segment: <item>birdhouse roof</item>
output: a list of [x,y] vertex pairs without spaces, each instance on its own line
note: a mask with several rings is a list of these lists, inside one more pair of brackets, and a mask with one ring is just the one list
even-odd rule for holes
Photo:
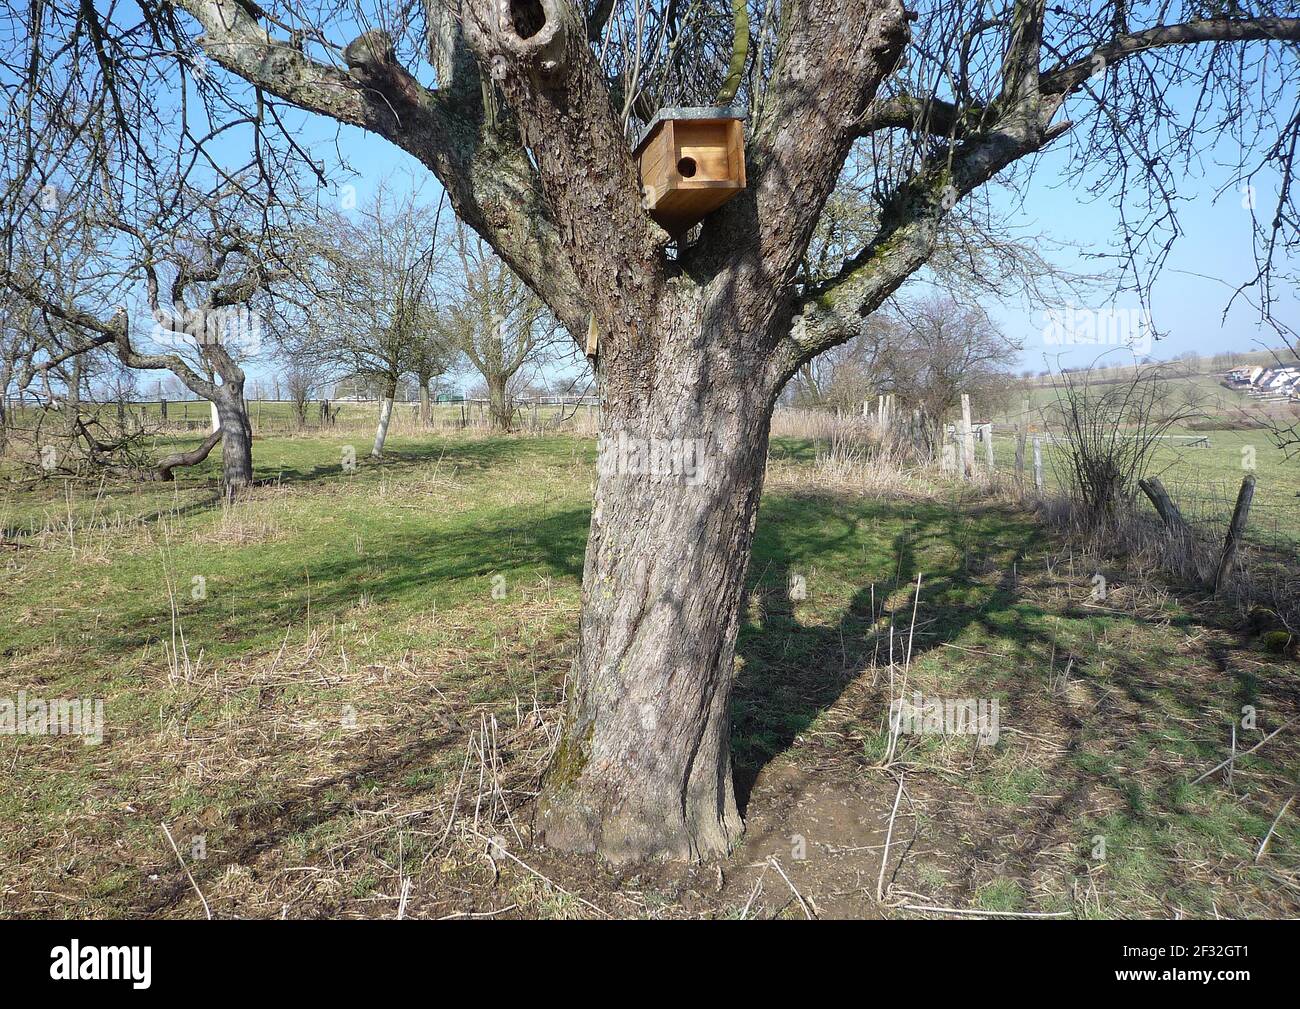
[[638,153],[644,145],[661,125],[667,121],[696,120],[717,120],[721,119],[744,120],[746,115],[743,109],[732,107],[666,107],[659,110],[640,132],[633,153]]

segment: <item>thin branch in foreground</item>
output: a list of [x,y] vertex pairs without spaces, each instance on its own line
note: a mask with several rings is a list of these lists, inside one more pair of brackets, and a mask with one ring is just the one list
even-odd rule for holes
[[160,823],[182,869],[185,871],[191,885],[195,891],[203,905],[207,919],[212,920],[213,916],[209,905],[183,858],[165,822]]

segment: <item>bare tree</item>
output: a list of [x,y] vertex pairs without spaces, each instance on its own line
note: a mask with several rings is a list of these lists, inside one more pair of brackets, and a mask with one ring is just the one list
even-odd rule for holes
[[454,226],[451,243],[455,254],[449,258],[441,291],[442,308],[437,323],[446,343],[460,351],[485,383],[493,428],[509,432],[514,414],[512,387],[525,365],[536,365],[555,344],[555,324],[540,301],[511,269],[463,225]]
[[434,326],[434,283],[438,210],[423,203],[417,190],[399,192],[389,181],[378,186],[374,197],[351,212],[325,216],[321,245],[325,274],[317,289],[332,292],[313,314],[297,348],[313,352],[336,368],[379,383],[381,407],[371,456],[382,457],[399,383],[405,374],[435,365],[437,356],[429,341],[438,342]]
[[[47,375],[52,367],[101,347],[108,347],[127,368],[170,372],[194,394],[213,403],[221,434],[223,486],[230,497],[252,482],[252,434],[243,393],[245,374],[238,360],[260,344],[262,319],[253,306],[285,268],[269,266],[265,235],[248,231],[239,218],[248,210],[238,193],[210,198],[181,186],[140,222],[121,214],[105,217],[84,206],[76,218],[79,226],[97,234],[102,257],[121,261],[120,272],[142,282],[146,319],[137,318],[135,327],[126,306],[119,304],[111,315],[49,286],[56,274],[8,271],[9,282],[40,312],[61,322],[69,338],[58,343],[34,371]],[[218,440],[212,437],[186,466],[203,460]],[[175,462],[164,473],[170,478]]]
[[447,340],[436,323],[431,323],[428,329],[421,332],[413,338],[410,349],[410,373],[415,378],[419,398],[420,422],[423,427],[428,427],[432,422],[431,387],[434,381],[452,370],[458,355],[454,344]]
[[294,409],[294,415],[298,427],[305,427],[307,422],[307,406],[312,397],[318,393],[325,379],[324,369],[311,357],[300,353],[290,353],[284,373],[284,388]]
[[903,302],[890,315],[894,324],[881,356],[880,369],[887,387],[898,395],[900,400],[920,410],[932,435],[965,393],[989,411],[1002,403],[1003,396],[1014,385],[1013,370],[1019,359],[1020,345],[1005,335],[979,305],[962,304],[946,294],[935,293]]
[[[293,105],[367,130],[406,150],[438,176],[456,213],[520,276],[575,338],[596,331],[602,432],[581,622],[561,741],[540,797],[537,823],[548,844],[627,860],[652,855],[703,857],[728,851],[743,830],[733,793],[728,737],[734,642],[765,464],[771,410],[778,393],[807,360],[856,336],[864,319],[939,252],[954,207],[977,206],[990,181],[1020,182],[1054,142],[1093,166],[1123,209],[1120,247],[1140,284],[1167,254],[1181,176],[1225,128],[1241,141],[1233,182],[1290,173],[1300,122],[1294,43],[1300,34],[1292,3],[1097,2],[1080,8],[1029,0],[934,0],[909,13],[899,0],[784,0],[690,15],[677,4],[636,0],[580,6],[565,0],[429,0],[422,25],[409,5],[368,4],[362,17],[334,5],[168,0],[140,8],[149,30],[131,34],[125,13],[98,14],[64,1],[39,7],[43,25],[91,19],[118,75],[88,89],[107,111],[124,75],[162,88],[144,56],[192,60],[196,45],[227,74],[255,84],[257,101]],[[709,216],[699,229],[673,241],[645,212],[626,130],[662,105],[718,101],[747,107],[746,190]],[[870,160],[875,214],[863,241],[826,280],[803,284],[799,270],[818,220],[855,146]],[[1260,284],[1296,239],[1295,186],[1281,185],[1272,212],[1260,214]],[[667,472],[648,472],[644,458],[679,461]],[[105,81],[89,49],[87,78]],[[1175,109],[1172,94],[1206,96]],[[628,455],[629,438],[656,451]],[[343,45],[360,20],[369,30]]]

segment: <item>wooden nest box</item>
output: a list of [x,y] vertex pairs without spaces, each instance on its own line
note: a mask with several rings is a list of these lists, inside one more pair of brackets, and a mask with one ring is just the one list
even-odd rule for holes
[[746,187],[743,121],[740,116],[726,108],[668,108],[660,111],[643,130],[634,152],[638,160],[644,205],[654,220],[673,236],[678,237]]

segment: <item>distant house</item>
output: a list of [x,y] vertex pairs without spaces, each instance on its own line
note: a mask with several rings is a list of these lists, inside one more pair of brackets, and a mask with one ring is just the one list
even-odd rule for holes
[[1237,386],[1253,386],[1263,374],[1265,369],[1260,366],[1246,366],[1231,369],[1224,378],[1231,384]]

